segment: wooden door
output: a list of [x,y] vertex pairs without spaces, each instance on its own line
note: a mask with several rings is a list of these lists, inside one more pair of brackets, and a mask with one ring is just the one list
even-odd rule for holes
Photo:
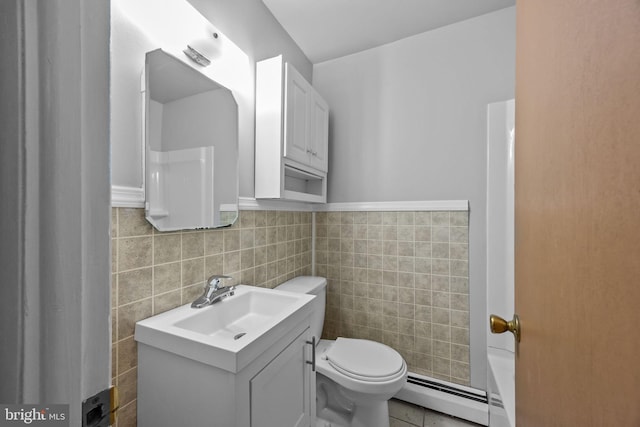
[[522,338],[516,357],[517,427],[578,426],[640,426],[640,0],[517,0],[516,130],[516,305],[522,327]]

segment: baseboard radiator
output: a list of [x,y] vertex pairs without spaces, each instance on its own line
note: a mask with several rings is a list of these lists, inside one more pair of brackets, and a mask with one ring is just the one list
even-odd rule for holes
[[483,425],[488,425],[488,402],[486,392],[476,389],[427,377],[413,373],[409,373],[406,385],[396,394],[395,398],[424,407],[428,409],[447,414]]

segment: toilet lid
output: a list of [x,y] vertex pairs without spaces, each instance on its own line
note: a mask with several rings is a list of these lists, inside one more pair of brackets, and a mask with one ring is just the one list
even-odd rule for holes
[[405,368],[405,362],[400,354],[391,348],[383,344],[372,341],[360,339],[338,338],[326,354],[326,359],[333,368],[345,375],[358,380],[380,382],[390,380],[396,378]]

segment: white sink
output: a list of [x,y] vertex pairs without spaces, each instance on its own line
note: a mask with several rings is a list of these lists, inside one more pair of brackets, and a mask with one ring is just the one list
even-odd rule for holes
[[281,313],[299,300],[298,295],[284,295],[279,292],[262,292],[251,289],[246,292],[237,292],[233,297],[228,297],[215,305],[215,309],[196,309],[187,317],[174,323],[176,327],[203,334],[222,340],[237,340],[240,334],[255,330]]
[[230,296],[215,304],[199,309],[192,308],[191,303],[137,322],[135,330],[135,341],[235,373],[239,371],[263,352],[297,323],[296,319],[305,317],[312,308],[310,302],[315,296],[242,285],[237,285],[234,296]]

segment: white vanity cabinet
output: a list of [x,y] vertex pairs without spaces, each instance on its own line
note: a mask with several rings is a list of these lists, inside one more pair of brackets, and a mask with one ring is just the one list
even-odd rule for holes
[[315,427],[316,395],[315,373],[312,364],[314,357],[313,339],[310,330],[310,319],[308,311],[304,316],[294,316],[285,331],[279,325],[273,342],[264,352],[256,348],[247,349],[257,357],[248,360],[239,360],[236,368],[230,371],[176,353],[188,354],[190,344],[185,341],[180,350],[173,351],[138,342],[138,377],[137,424],[141,427],[172,427],[176,426],[233,427]]
[[[308,328],[292,342],[274,359],[250,380],[250,399],[251,425],[258,427],[280,427],[284,426],[303,427],[312,425],[311,398],[310,387],[315,375],[307,361],[312,362],[306,356],[310,341]],[[315,380],[313,386],[315,391]]]
[[256,170],[255,174],[256,198],[282,199],[312,202],[326,202],[326,177],[328,169],[328,122],[329,112],[328,105],[317,92],[291,64],[284,62],[282,56],[279,56],[258,62],[256,72]]

